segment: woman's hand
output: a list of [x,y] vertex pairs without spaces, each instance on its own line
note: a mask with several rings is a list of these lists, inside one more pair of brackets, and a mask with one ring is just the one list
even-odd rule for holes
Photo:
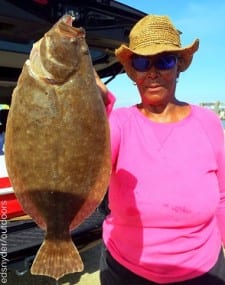
[[104,103],[106,106],[108,102],[108,98],[107,96],[108,90],[106,86],[102,81],[94,68],[93,69],[95,77],[96,83],[98,87]]

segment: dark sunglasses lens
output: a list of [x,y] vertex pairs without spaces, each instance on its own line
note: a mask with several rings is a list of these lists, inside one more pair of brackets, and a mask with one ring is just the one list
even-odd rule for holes
[[156,60],[155,65],[155,67],[160,70],[167,70],[171,69],[176,65],[177,61],[177,57],[173,55],[165,55],[160,57]]
[[149,58],[148,57],[138,56],[133,56],[132,59],[132,67],[136,70],[142,72],[143,72],[147,71],[150,67],[151,63]]
[[177,57],[174,55],[163,55],[154,60],[153,62],[149,57],[139,56],[133,56],[132,59],[132,67],[136,70],[140,72],[144,72],[148,71],[151,67],[153,64],[157,69],[162,70],[167,70],[171,69],[176,65],[177,61]]

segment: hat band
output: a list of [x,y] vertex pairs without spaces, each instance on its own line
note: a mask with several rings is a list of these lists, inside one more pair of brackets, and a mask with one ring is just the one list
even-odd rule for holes
[[144,49],[148,49],[155,50],[157,46],[161,48],[163,52],[163,47],[165,47],[165,50],[172,49],[179,49],[180,47],[180,46],[170,42],[166,43],[165,42],[151,43],[146,44],[146,42],[142,42],[144,43],[140,43],[133,48],[131,46],[130,49],[131,50],[134,52],[138,53],[138,49],[139,51],[141,48],[142,52]]

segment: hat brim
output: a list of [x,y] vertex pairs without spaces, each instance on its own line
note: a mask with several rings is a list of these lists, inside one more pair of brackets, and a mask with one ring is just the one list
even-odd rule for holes
[[186,70],[190,65],[192,61],[193,55],[198,49],[199,47],[199,41],[197,38],[192,44],[188,46],[183,48],[177,47],[173,45],[157,44],[152,44],[148,46],[140,47],[138,47],[138,50],[133,50],[124,44],[122,44],[119,48],[115,50],[115,54],[120,63],[122,64],[126,72],[131,79],[134,80],[134,74],[135,72],[131,65],[130,61],[131,55],[136,54],[146,56],[153,56],[162,53],[166,52],[173,53],[173,52],[178,55],[179,59],[179,70],[182,72]]

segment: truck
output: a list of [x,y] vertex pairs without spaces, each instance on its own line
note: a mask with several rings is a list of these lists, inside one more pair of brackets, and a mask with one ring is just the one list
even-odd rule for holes
[[[69,13],[75,18],[74,25],[85,29],[87,42],[89,47],[93,65],[99,75],[106,84],[123,72],[122,67],[115,57],[114,50],[122,43],[127,43],[130,29],[145,13],[117,1],[103,0],[25,0],[21,1],[15,0],[0,0],[0,7],[0,186],[1,208],[1,234],[0,238],[1,248],[1,284],[56,284],[47,277],[30,276],[29,270],[35,256],[43,240],[45,234],[25,212],[16,197],[10,183],[5,164],[4,153],[4,136],[8,112],[10,108],[12,91],[15,87],[23,65],[28,56],[34,42],[41,38],[46,31],[64,14]],[[83,252],[101,242],[102,234],[102,223],[109,210],[107,206],[107,193],[104,200],[91,216],[84,221],[80,226],[71,232],[71,236],[79,251]],[[73,277],[70,276],[66,284],[72,284]]]

